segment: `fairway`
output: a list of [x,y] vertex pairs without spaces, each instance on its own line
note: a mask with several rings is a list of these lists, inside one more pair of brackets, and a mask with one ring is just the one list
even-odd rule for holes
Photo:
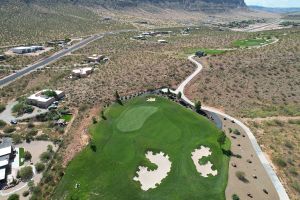
[[259,46],[267,44],[273,41],[271,40],[269,40],[261,38],[256,38],[254,39],[249,39],[241,40],[237,40],[233,42],[233,46],[242,48],[255,46]]
[[[147,102],[148,96],[134,98],[122,105],[114,104],[105,111],[106,120],[101,121],[90,128],[90,132],[97,150],[92,151],[89,145],[71,161],[66,170],[65,174],[56,189],[52,199],[87,199],[96,200],[100,199],[109,200],[151,200],[183,200],[204,199],[225,200],[225,190],[227,182],[229,158],[223,154],[217,141],[220,131],[209,120],[182,106],[161,97],[155,96],[156,102]],[[144,166],[156,171],[157,166],[149,161],[145,155],[149,150],[155,153],[162,152],[167,154],[172,165],[167,175],[157,187],[146,191],[142,190],[140,182],[132,180],[137,174],[138,166]],[[210,174],[206,177],[202,176],[197,170],[192,158],[192,153],[202,146],[209,148],[210,155],[199,159],[199,165],[212,164],[212,170],[217,171],[214,176]],[[230,143],[228,138],[223,148],[230,149]]]

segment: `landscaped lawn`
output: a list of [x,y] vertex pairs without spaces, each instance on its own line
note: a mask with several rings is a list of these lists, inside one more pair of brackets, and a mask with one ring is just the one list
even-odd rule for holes
[[[225,189],[227,184],[228,168],[229,158],[223,154],[217,140],[221,130],[216,128],[214,124],[207,119],[184,107],[161,97],[156,97],[156,102],[147,102],[147,97],[138,97],[122,105],[115,104],[107,109],[105,113],[107,120],[101,121],[90,128],[93,144],[97,145],[95,152],[88,146],[70,162],[61,181],[54,192],[53,199],[83,199],[96,200],[101,199],[110,200],[114,199],[123,200],[135,200],[148,199],[161,200],[204,199],[225,200]],[[140,183],[133,180],[138,166],[142,164],[155,170],[155,166],[145,159],[145,154],[149,149],[155,151],[161,151],[168,154],[172,163],[171,170],[168,175],[157,188],[144,191],[140,188]],[[202,158],[199,162],[203,159],[210,161],[218,172],[217,176],[202,177],[196,170],[196,168],[191,158],[191,153],[202,145],[208,147],[213,152],[210,157]],[[228,149],[231,141],[227,140],[224,148]]]
[[24,164],[25,152],[24,148],[19,148],[19,166],[22,166]]
[[184,56],[186,57],[188,55],[194,54],[198,51],[202,51],[206,53],[208,55],[218,55],[222,54],[226,52],[226,50],[213,49],[197,48],[188,48],[184,49]]
[[66,115],[62,115],[61,118],[65,120],[67,122],[71,121],[72,117],[72,115],[70,114],[64,114]]
[[239,47],[245,47],[258,46],[270,43],[272,41],[261,38],[257,38],[255,39],[249,39],[241,40],[237,40],[232,43],[234,45],[232,46]]

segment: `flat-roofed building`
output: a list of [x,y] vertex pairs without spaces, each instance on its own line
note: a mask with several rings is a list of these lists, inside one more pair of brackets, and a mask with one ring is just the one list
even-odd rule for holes
[[44,50],[44,47],[42,46],[22,46],[20,47],[16,47],[12,49],[12,52],[18,54],[32,53],[37,51]]
[[[64,97],[65,95],[66,94],[62,91],[58,90],[49,90],[45,89],[47,90],[43,90],[31,95],[27,98],[27,103],[41,108],[47,108],[53,103],[57,100],[58,100]],[[49,96],[49,92],[51,93],[55,93]]]
[[103,55],[92,54],[94,55],[87,57],[87,61],[90,62],[99,62],[105,58],[105,56]]
[[87,67],[83,68],[77,69],[72,70],[72,74],[73,76],[81,78],[86,77],[93,72],[93,68],[91,67]]
[[11,171],[9,170],[10,164],[10,162],[14,155],[14,148],[12,145],[12,140],[9,138],[2,138],[2,140],[0,142],[0,181],[2,181],[6,180],[7,175],[7,171]]

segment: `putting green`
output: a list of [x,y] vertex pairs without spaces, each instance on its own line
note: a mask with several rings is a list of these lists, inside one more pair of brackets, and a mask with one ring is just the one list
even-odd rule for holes
[[[93,141],[96,146],[95,152],[89,146],[80,152],[69,164],[62,179],[54,192],[52,199],[77,200],[97,200],[101,199],[108,200],[197,200],[202,199],[225,200],[225,190],[227,183],[229,158],[222,151],[217,141],[220,131],[212,122],[200,115],[178,104],[161,97],[155,96],[156,102],[146,102],[148,96],[135,98],[121,105],[115,104],[108,108],[104,113],[107,119],[91,126],[90,131]],[[149,150],[155,152],[163,152],[168,155],[172,165],[169,173],[156,188],[143,191],[140,182],[132,180],[136,175],[139,166],[144,166],[154,170],[158,167],[145,158],[145,154]],[[212,154],[199,160],[199,164],[204,159],[212,163],[214,169],[219,173],[215,176],[204,177],[199,174],[191,157],[193,151],[201,146],[209,147]],[[226,150],[230,148],[230,142],[227,138],[226,144],[222,147]]]
[[121,114],[120,119],[117,124],[117,128],[121,131],[126,132],[134,131],[140,129],[143,125],[146,120],[153,114],[158,110],[158,108],[153,106],[139,106],[126,110]]

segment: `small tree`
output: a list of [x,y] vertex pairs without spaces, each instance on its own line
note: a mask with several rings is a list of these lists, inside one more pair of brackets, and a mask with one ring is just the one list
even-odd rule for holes
[[199,101],[197,101],[195,105],[195,109],[198,114],[201,110],[201,102]]
[[232,200],[240,200],[239,196],[237,194],[233,194],[232,196]]
[[97,151],[97,147],[92,139],[90,139],[90,147],[93,152],[96,152]]
[[221,132],[219,136],[218,135],[218,140],[217,140],[220,146],[220,147],[224,145],[226,141],[226,136],[224,132]]
[[40,156],[40,160],[45,163],[49,161],[51,158],[51,152],[50,154],[47,150],[47,152],[43,152]]
[[31,179],[33,175],[32,167],[31,166],[27,166],[22,168],[18,171],[20,177],[22,181],[27,181]]
[[97,120],[95,116],[92,117],[93,124],[96,124],[97,122]]
[[48,145],[47,147],[47,151],[50,153],[53,153],[53,146],[52,145]]
[[13,194],[9,196],[7,200],[19,200],[19,195],[17,194]]
[[120,96],[117,90],[115,93],[115,98],[116,102],[120,104],[121,105],[123,105],[121,99],[120,100]]
[[39,174],[41,172],[45,169],[45,165],[44,164],[39,162],[40,163],[36,163],[35,166],[36,170]]
[[101,117],[103,120],[107,120],[106,116],[105,115],[103,109],[101,112]]
[[29,151],[25,151],[24,156],[25,160],[27,161],[31,160],[32,156],[30,152]]
[[178,92],[177,97],[179,99],[181,99],[182,95],[182,93],[180,92]]

